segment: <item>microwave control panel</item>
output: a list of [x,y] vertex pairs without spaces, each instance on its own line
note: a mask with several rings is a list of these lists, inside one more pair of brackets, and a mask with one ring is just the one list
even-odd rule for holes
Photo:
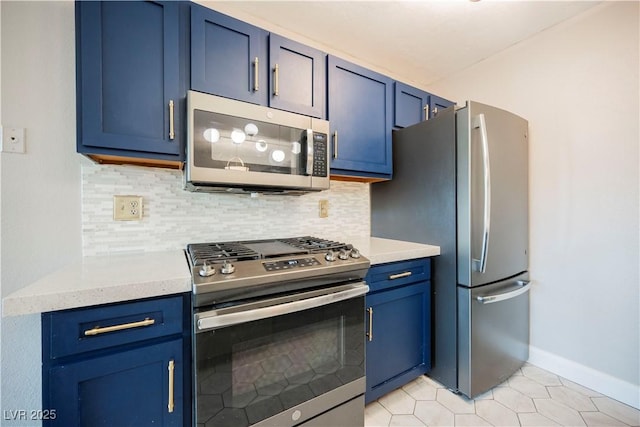
[[313,171],[312,176],[327,177],[328,162],[327,149],[327,135],[322,133],[314,133],[313,136],[314,141],[313,142]]

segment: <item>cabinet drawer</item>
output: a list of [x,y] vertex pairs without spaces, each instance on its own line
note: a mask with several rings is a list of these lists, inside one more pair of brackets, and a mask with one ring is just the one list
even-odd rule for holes
[[430,258],[422,258],[411,260],[375,265],[371,267],[365,279],[370,288],[370,293],[382,290],[410,284],[421,281],[426,281],[430,279]]
[[55,312],[44,313],[42,318],[43,338],[43,344],[49,346],[49,356],[53,359],[164,336],[183,333],[183,312],[184,296],[175,296],[165,298]]

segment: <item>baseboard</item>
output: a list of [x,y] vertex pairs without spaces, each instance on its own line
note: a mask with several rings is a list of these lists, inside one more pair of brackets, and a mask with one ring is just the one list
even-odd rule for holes
[[530,348],[529,363],[553,373],[590,389],[638,409],[640,409],[640,386],[633,384],[559,356],[531,346]]

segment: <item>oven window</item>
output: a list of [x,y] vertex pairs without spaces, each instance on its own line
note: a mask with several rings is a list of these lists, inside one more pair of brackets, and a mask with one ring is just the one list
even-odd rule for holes
[[360,297],[304,311],[196,334],[196,413],[198,426],[249,426],[364,376],[364,298]]
[[252,120],[199,110],[194,110],[194,166],[210,168],[242,171],[263,172],[294,175],[305,175],[307,155],[306,130],[282,126],[271,123]]

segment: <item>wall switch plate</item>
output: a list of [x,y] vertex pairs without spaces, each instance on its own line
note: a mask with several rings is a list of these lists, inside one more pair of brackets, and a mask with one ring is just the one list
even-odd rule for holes
[[329,209],[328,200],[324,199],[323,199],[319,201],[319,217],[322,218],[327,218],[329,215]]
[[7,153],[20,153],[22,154],[26,152],[25,135],[25,128],[21,128],[9,127],[3,126],[1,134],[1,151]]
[[114,195],[114,207],[113,218],[117,221],[123,221],[142,220],[142,211],[143,205],[141,196],[123,195]]

